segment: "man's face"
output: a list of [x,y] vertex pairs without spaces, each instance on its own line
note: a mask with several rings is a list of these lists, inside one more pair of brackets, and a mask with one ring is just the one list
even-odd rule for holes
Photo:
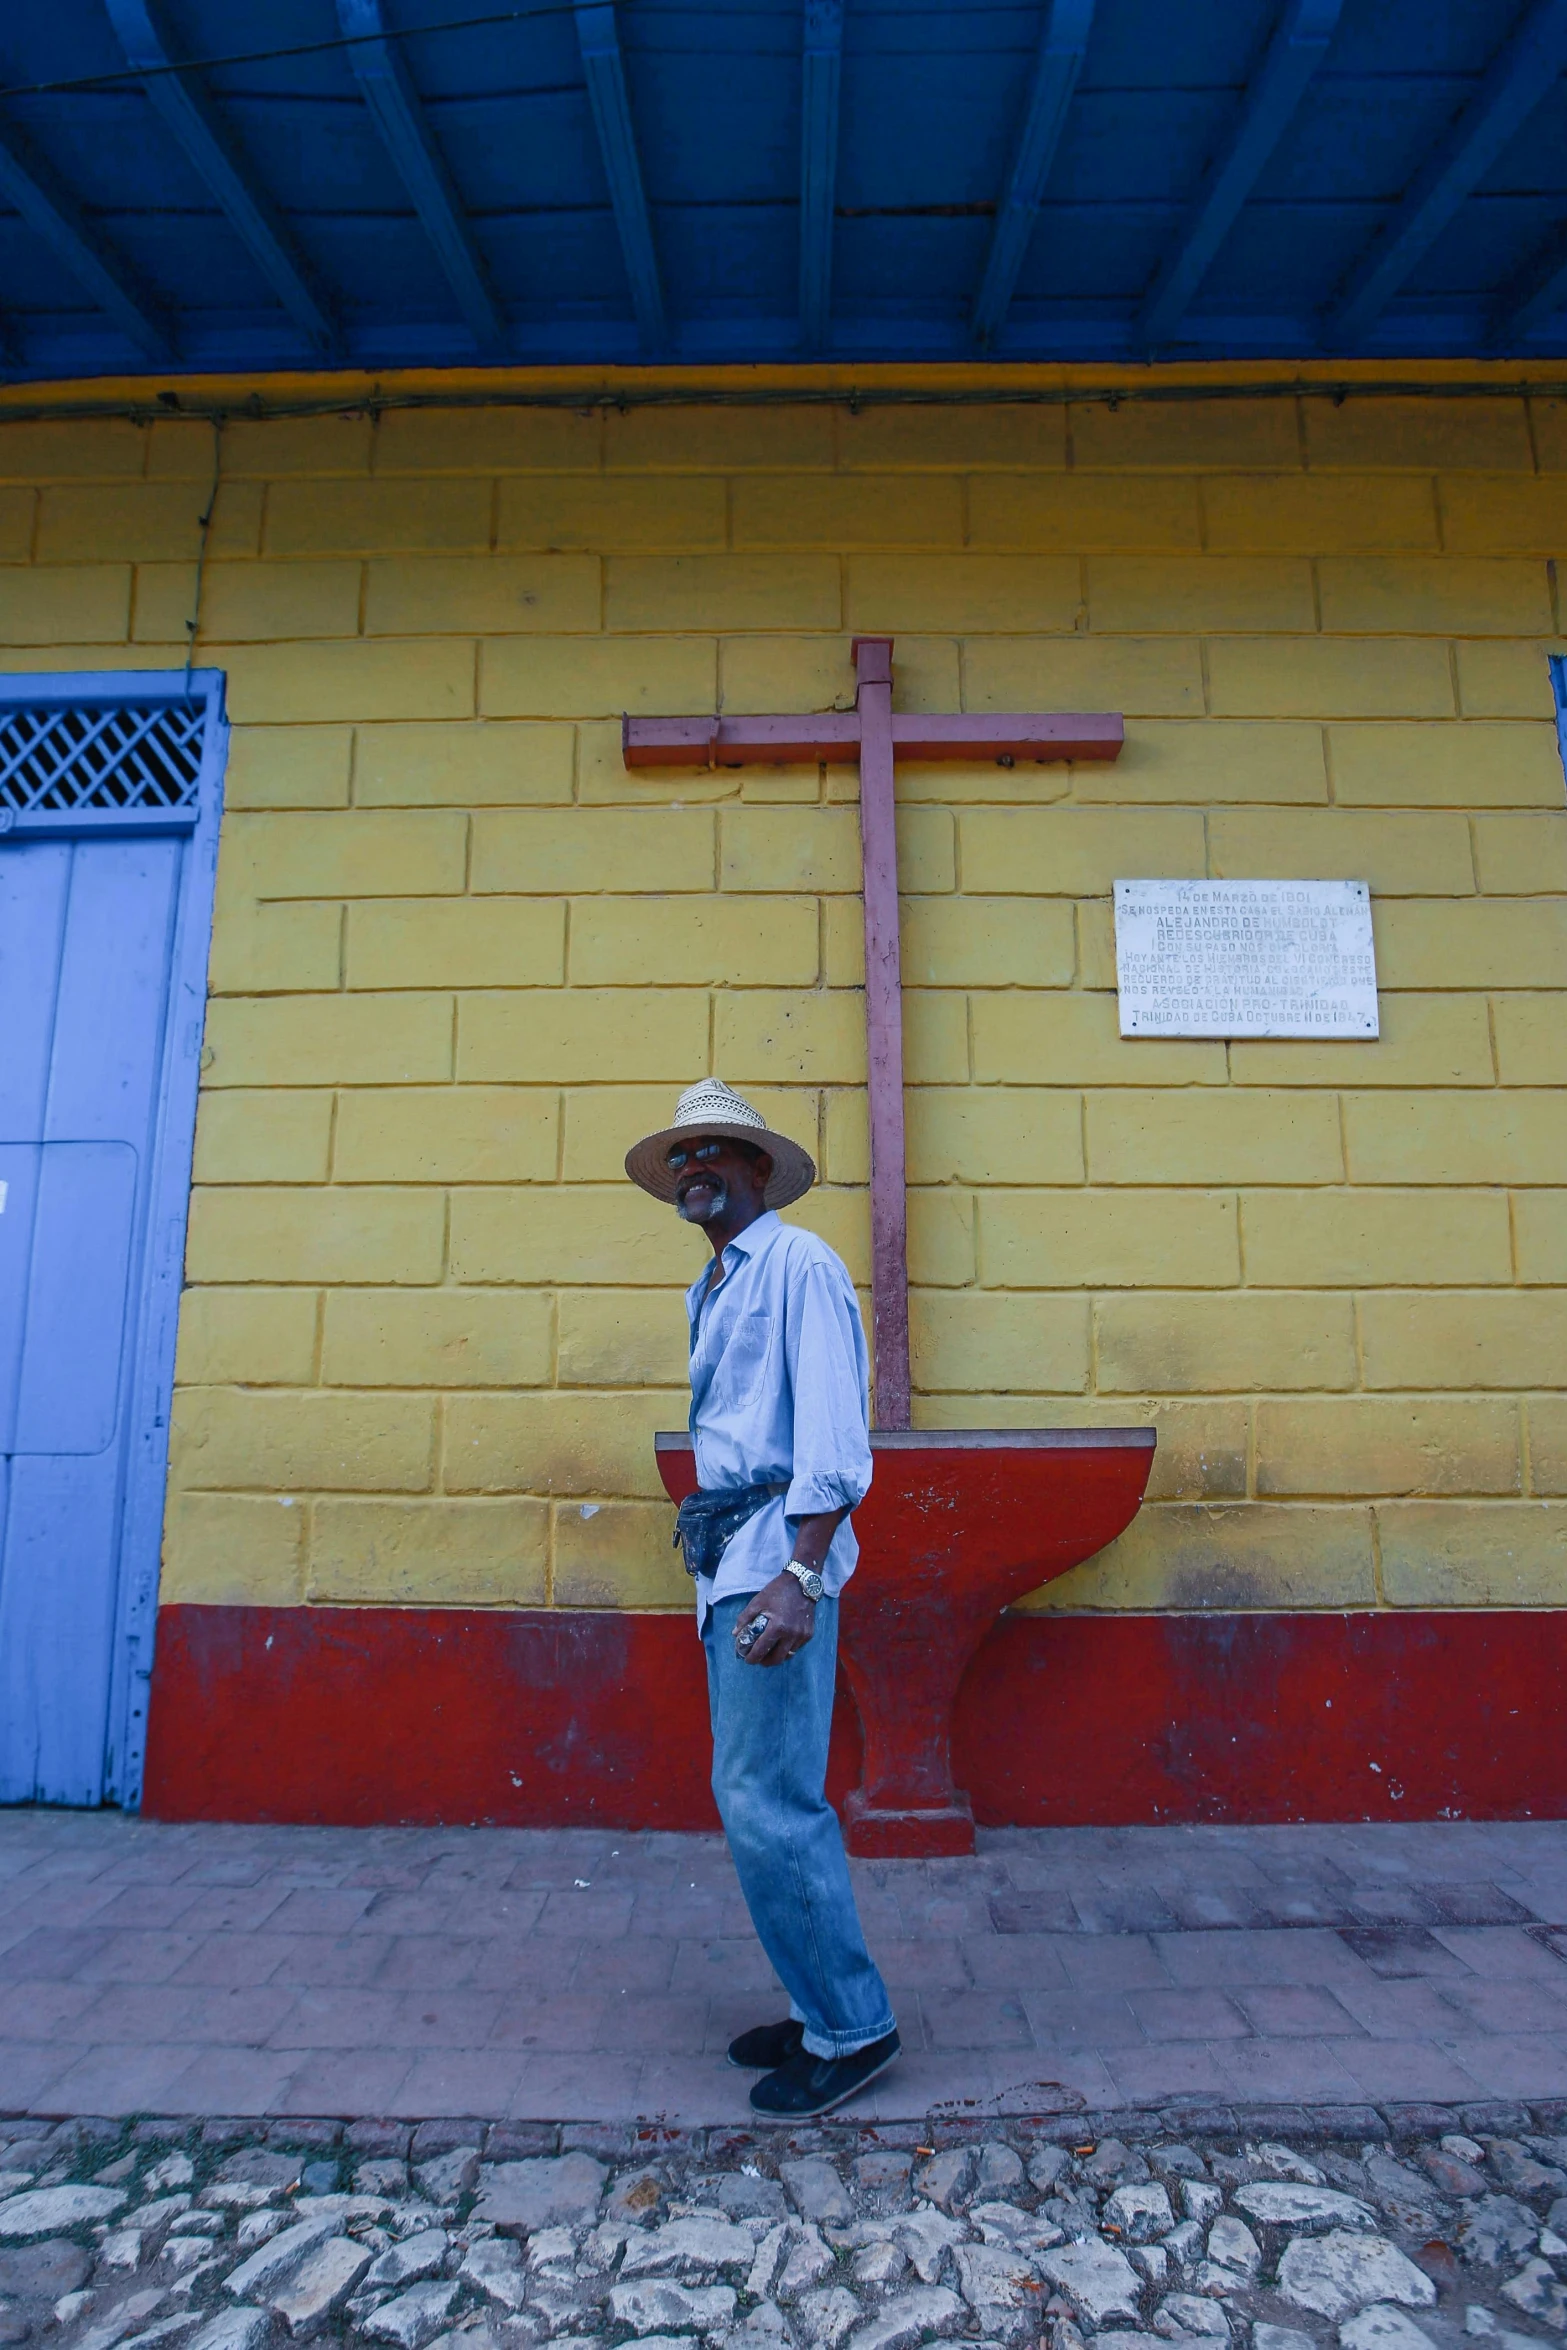
[[735,1207],[759,1201],[771,1171],[771,1161],[765,1153],[752,1157],[725,1137],[697,1137],[684,1140],[670,1151],[670,1164],[676,1174],[676,1211],[682,1218],[704,1228],[723,1222]]

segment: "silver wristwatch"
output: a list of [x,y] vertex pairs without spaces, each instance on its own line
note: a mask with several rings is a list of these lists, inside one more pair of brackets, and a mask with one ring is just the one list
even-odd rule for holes
[[800,1562],[791,1560],[783,1570],[796,1579],[804,1595],[814,1603],[820,1600],[823,1594],[824,1586],[821,1575]]

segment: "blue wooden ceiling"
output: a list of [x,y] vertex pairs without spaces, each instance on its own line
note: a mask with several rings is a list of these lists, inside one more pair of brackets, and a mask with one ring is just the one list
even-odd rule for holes
[[0,371],[14,379],[175,370],[518,363],[884,361],[1545,356],[1567,352],[1567,0],[929,0],[122,0],[16,0],[0,14]]

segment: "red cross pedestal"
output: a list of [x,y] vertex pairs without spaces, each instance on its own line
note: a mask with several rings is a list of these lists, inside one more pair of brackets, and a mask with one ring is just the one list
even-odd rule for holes
[[[862,637],[852,647],[859,679],[855,710],[814,715],[626,719],[623,752],[630,768],[859,762],[862,841],[871,1180],[875,1480],[855,1520],[863,1557],[840,1616],[840,1649],[864,1730],[864,1777],[845,1807],[848,1844],[858,1854],[923,1855],[973,1850],[973,1813],[951,1776],[952,1702],[973,1652],[1005,1606],[1098,1551],[1132,1520],[1145,1489],[1155,1443],[1153,1430],[914,1431],[911,1427],[900,961],[894,786],[897,761],[1113,761],[1125,736],[1119,715],[908,716],[892,712],[892,640]],[[665,1488],[677,1502],[696,1482],[689,1436],[659,1436],[658,1457]]]

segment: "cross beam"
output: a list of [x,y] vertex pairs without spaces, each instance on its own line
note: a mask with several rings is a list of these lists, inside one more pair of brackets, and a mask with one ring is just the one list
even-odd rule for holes
[[623,721],[624,763],[633,768],[859,762],[862,836],[876,1420],[880,1429],[907,1429],[911,1424],[900,939],[895,820],[895,764],[898,759],[923,762],[1112,761],[1125,739],[1122,718],[1114,714],[894,715],[892,708],[892,638],[854,639],[858,686],[855,710],[804,716],[629,718]]

